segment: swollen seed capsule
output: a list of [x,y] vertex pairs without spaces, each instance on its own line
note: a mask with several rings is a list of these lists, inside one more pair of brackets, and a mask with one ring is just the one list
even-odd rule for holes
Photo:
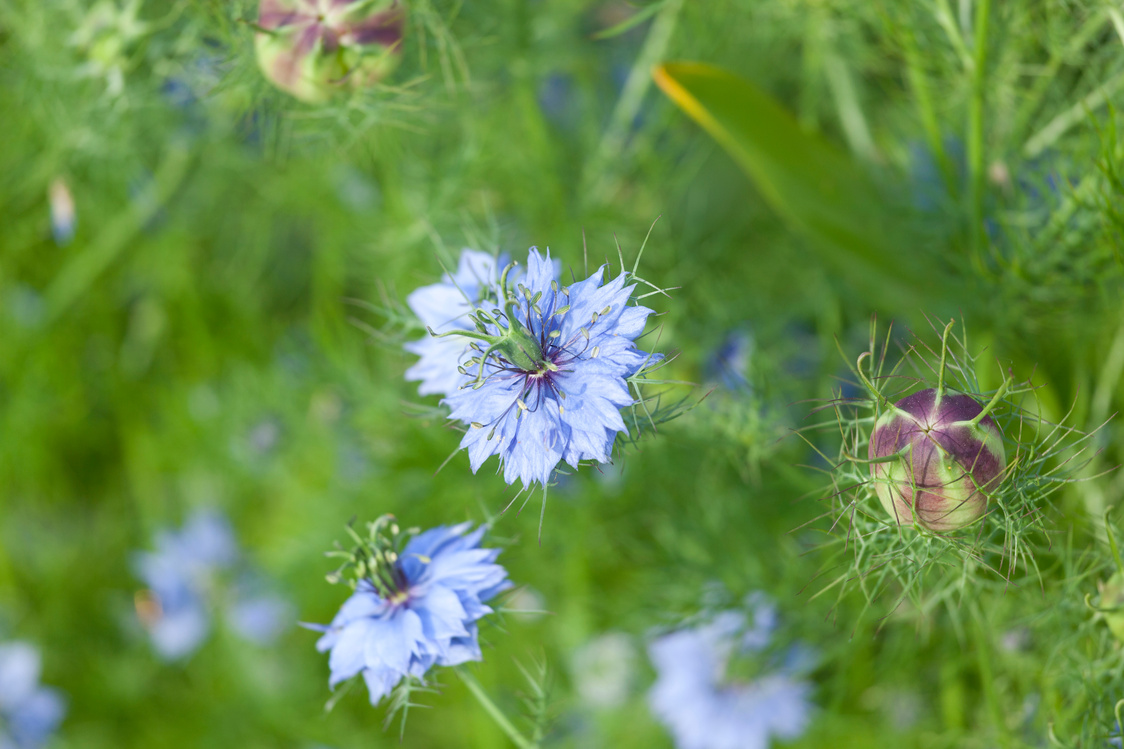
[[1006,463],[1002,434],[991,416],[981,416],[983,409],[975,399],[968,395],[946,391],[939,397],[935,389],[927,389],[903,398],[879,418],[871,435],[869,451],[871,470],[874,488],[882,504],[899,525],[909,525],[915,522],[930,530],[940,532],[956,530],[972,523],[984,514],[989,494],[998,489]]
[[259,66],[270,81],[293,96],[308,102],[324,102],[338,91],[368,87],[386,77],[399,63],[405,15],[402,5],[396,0],[260,0],[258,25],[262,30],[254,39]]

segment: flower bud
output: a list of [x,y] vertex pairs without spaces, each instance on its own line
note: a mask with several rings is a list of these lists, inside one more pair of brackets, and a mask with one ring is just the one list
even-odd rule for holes
[[1006,463],[1001,431],[993,420],[972,396],[946,391],[939,396],[936,389],[927,389],[903,398],[878,419],[870,439],[871,472],[876,493],[882,504],[900,526],[917,523],[930,530],[940,532],[956,530],[973,522],[985,514],[987,495],[999,486]]
[[260,0],[258,25],[263,30],[257,34],[255,44],[259,66],[271,82],[299,99],[310,102],[325,101],[337,91],[356,89],[372,85],[390,73],[399,63],[405,12],[398,0]]

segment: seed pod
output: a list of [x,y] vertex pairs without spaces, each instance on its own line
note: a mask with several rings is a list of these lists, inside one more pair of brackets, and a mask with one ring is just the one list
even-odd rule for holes
[[999,487],[1006,462],[1001,432],[995,422],[972,396],[946,391],[939,397],[935,389],[927,389],[903,398],[879,418],[870,438],[869,456],[872,461],[871,470],[875,491],[882,504],[899,525],[908,525],[916,522],[932,531],[942,532],[960,529],[984,515],[989,494]]
[[398,0],[260,0],[258,25],[263,30],[257,34],[255,42],[258,63],[266,77],[277,86],[298,98],[310,102],[325,101],[338,91],[367,87],[381,80],[393,70],[399,62],[405,13]]

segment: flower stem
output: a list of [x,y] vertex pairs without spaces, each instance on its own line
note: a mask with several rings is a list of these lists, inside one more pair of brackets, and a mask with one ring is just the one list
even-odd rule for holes
[[978,269],[983,270],[982,253],[987,240],[983,210],[985,178],[984,155],[984,107],[986,80],[988,23],[990,14],[990,0],[980,0],[976,6],[974,44],[971,72],[972,76],[971,86],[972,94],[970,101],[967,145],[968,155],[970,202],[972,234],[973,259]]
[[985,704],[992,716],[996,728],[999,733],[1000,746],[1007,747],[1012,746],[1012,740],[1006,726],[1005,718],[999,696],[995,688],[995,679],[991,659],[991,642],[988,633],[988,624],[978,606],[972,606],[972,619],[974,624],[979,672],[985,699]]
[[1106,534],[1117,570],[1119,574],[1124,575],[1124,565],[1118,545],[1116,541],[1115,534],[1109,521],[1109,517],[1111,510],[1106,510],[1102,517],[1103,526]]
[[527,739],[519,732],[506,716],[495,704],[490,698],[476,679],[466,669],[456,668],[455,671],[484,709],[506,735],[521,749],[538,749],[538,744]]
[[991,411],[1007,391],[1011,383],[1011,378],[1005,378],[1002,384],[989,402],[977,416],[969,422],[973,427],[978,425]]
[[938,373],[938,383],[936,399],[939,402],[944,393],[944,377],[946,368],[947,350],[947,339],[950,331],[953,326],[955,321],[950,321],[946,326],[943,332],[942,339],[942,347],[940,363]]

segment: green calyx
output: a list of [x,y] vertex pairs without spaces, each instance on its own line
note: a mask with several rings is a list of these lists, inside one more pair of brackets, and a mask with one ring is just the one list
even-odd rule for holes
[[[552,363],[546,360],[537,338],[519,322],[515,314],[518,304],[507,284],[508,273],[518,264],[513,262],[504,269],[499,284],[503,308],[490,311],[480,308],[475,309],[469,316],[475,326],[475,331],[457,330],[437,334],[430,328],[426,328],[433,337],[460,336],[487,343],[487,349],[475,344],[471,346],[480,353],[466,362],[470,366],[478,365],[479,371],[473,383],[475,389],[484,383],[484,365],[489,356],[497,355],[519,370],[539,374],[557,369]],[[494,335],[487,332],[489,324],[503,332],[499,335]],[[500,323],[500,316],[506,317],[506,327]],[[461,366],[461,374],[467,374],[468,370]]]

